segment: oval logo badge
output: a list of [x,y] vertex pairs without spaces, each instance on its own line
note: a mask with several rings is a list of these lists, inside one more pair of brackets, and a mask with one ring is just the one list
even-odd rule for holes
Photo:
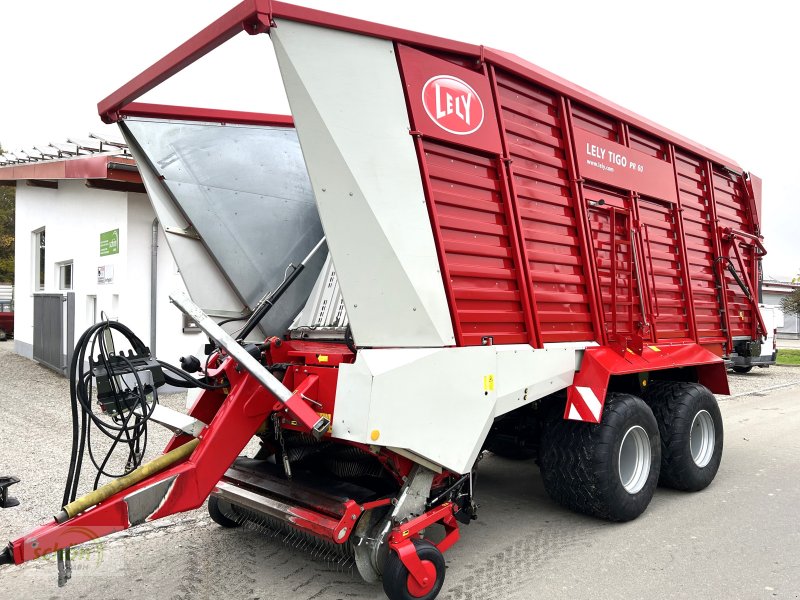
[[484,119],[484,108],[482,102],[474,89],[461,79],[447,75],[440,75],[430,78],[424,85],[422,91],[422,101],[424,109],[433,122],[442,129],[452,134],[459,135],[468,135],[473,133],[481,127]]

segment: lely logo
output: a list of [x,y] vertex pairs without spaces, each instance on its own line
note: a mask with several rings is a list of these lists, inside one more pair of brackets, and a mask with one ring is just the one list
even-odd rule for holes
[[481,126],[484,119],[484,107],[475,90],[465,82],[455,77],[446,75],[439,75],[431,78],[424,85],[422,92],[422,101],[424,109],[433,122],[445,131],[457,135],[466,135],[476,132]]

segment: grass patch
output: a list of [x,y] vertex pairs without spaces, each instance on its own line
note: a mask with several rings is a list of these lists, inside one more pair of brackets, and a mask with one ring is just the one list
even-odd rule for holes
[[800,365],[800,349],[779,349],[777,355],[777,364],[792,365]]

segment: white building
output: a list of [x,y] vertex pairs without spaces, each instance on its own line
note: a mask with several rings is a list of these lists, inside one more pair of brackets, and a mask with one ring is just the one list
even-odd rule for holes
[[[76,341],[85,329],[105,316],[126,324],[150,347],[155,343],[157,357],[175,363],[183,354],[195,354],[204,341],[191,323],[185,323],[182,313],[169,303],[168,294],[184,286],[154,214],[133,160],[108,152],[43,162],[0,166],[0,185],[16,185],[15,252],[15,352],[34,359],[34,338],[61,338],[61,362],[37,359],[58,370],[66,364],[70,340]],[[39,314],[34,318],[35,296],[63,295],[64,314],[60,318],[61,332]]]
[[[780,306],[781,299],[786,297],[794,291],[800,289],[800,283],[795,283],[780,281],[765,280],[762,285],[763,303],[773,305]],[[784,314],[784,326],[777,329],[779,338],[800,339],[800,315],[796,315]]]

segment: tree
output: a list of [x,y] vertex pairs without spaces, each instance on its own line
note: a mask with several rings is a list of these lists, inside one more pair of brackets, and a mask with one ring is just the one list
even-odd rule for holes
[[785,314],[796,315],[800,316],[800,289],[795,289],[791,294],[781,299],[781,308]]
[[[14,224],[15,202],[15,187],[0,184],[0,282],[6,283],[13,283],[14,279]],[[0,154],[2,154],[2,145],[0,145]]]

